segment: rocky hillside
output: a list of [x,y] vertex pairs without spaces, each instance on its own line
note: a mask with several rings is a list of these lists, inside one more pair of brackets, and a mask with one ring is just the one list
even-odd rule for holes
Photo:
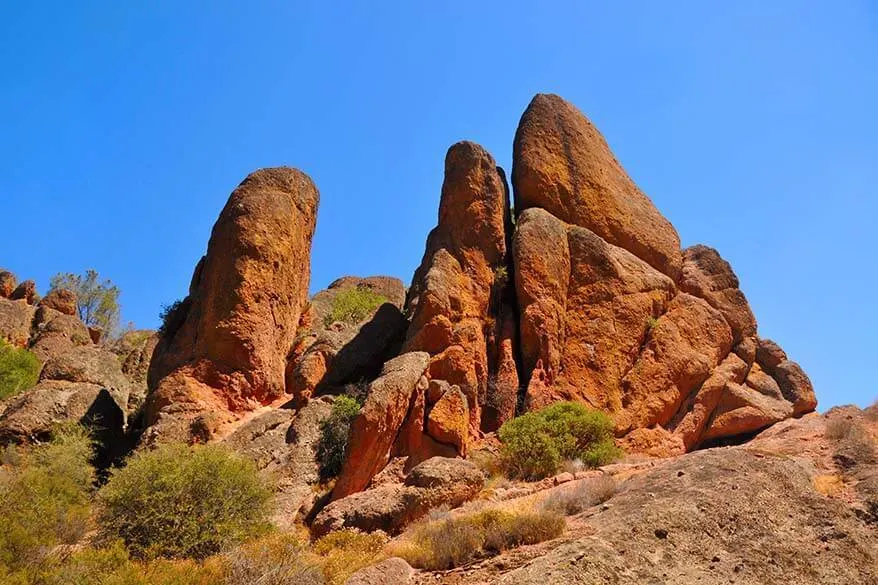
[[[515,134],[511,180],[483,147],[467,141],[448,149],[437,221],[408,290],[397,278],[345,276],[309,299],[310,256],[319,203],[318,188],[304,172],[286,167],[257,170],[235,188],[214,227],[204,256],[195,267],[187,297],[170,310],[159,334],[136,332],[109,346],[74,316],[75,299],[62,290],[36,301],[34,285],[0,273],[0,336],[15,346],[29,348],[42,362],[38,385],[0,404],[0,444],[40,441],[58,421],[100,422],[106,461],[169,442],[220,443],[246,456],[277,483],[277,525],[307,524],[315,537],[345,528],[401,534],[433,509],[457,508],[474,498],[498,508],[526,501],[530,506],[598,476],[614,479],[611,499],[572,516],[561,536],[444,573],[414,572],[394,561],[351,582],[548,583],[777,583],[875,583],[875,447],[850,447],[844,419],[875,440],[875,412],[835,411],[829,418],[816,414],[816,395],[807,374],[775,343],[758,335],[757,323],[731,266],[716,250],[700,244],[682,250],[676,230],[625,172],[596,128],[578,109],[557,96],[540,94],[526,108]],[[568,400],[607,414],[626,462],[580,475],[575,471],[538,483],[495,489],[488,485],[479,458],[496,451],[498,429],[520,415]],[[360,402],[344,438],[344,457],[333,482],[323,476],[319,441],[341,395]]]

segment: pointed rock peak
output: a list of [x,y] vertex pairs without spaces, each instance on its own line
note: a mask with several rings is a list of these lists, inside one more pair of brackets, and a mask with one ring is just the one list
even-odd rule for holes
[[587,228],[610,243],[627,250],[676,281],[681,265],[679,236],[669,221],[658,211],[649,198],[640,191],[617,161],[604,138],[591,122],[574,106],[556,95],[538,94],[533,99],[521,118],[514,140],[512,180],[517,214],[531,207],[541,207],[565,222]]

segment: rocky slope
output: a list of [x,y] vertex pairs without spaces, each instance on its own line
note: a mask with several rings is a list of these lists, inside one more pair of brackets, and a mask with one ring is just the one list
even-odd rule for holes
[[[135,335],[103,348],[71,312],[72,300],[64,294],[49,295],[35,307],[35,286],[0,272],[0,334],[14,344],[31,348],[45,363],[38,386],[0,407],[0,441],[28,441],[45,434],[53,420],[82,419],[95,408],[122,433],[130,413],[143,406],[141,446],[164,441],[222,441],[255,460],[259,468],[280,480],[281,523],[306,518],[319,526],[383,527],[398,531],[441,500],[456,505],[474,494],[407,484],[441,461],[465,456],[513,416],[562,400],[579,401],[611,415],[619,444],[629,453],[672,458],[631,479],[611,507],[582,518],[574,539],[539,560],[503,574],[508,583],[529,582],[555,575],[575,583],[583,574],[616,582],[682,582],[694,574],[747,581],[738,558],[793,558],[785,567],[817,580],[826,567],[803,558],[820,550],[823,524],[831,518],[848,537],[829,537],[840,576],[869,557],[865,530],[844,507],[822,501],[807,489],[812,478],[785,454],[764,457],[752,448],[787,418],[796,429],[813,424],[816,398],[807,374],[774,343],[759,336],[756,321],[730,264],[715,250],[701,244],[682,250],[676,230],[623,170],[598,130],[572,105],[555,95],[537,95],[523,113],[513,144],[512,190],[491,154],[473,142],[460,142],[448,149],[437,221],[409,289],[392,277],[343,277],[309,300],[310,254],[319,200],[317,186],[299,170],[284,167],[255,171],[236,188],[219,216],[185,298],[170,313],[159,336]],[[364,403],[352,426],[345,464],[330,493],[321,493],[315,450],[320,425],[338,394],[354,394]],[[772,426],[748,447],[682,455],[712,445],[741,443]],[[753,529],[730,540],[719,536],[736,516]],[[338,305],[364,299],[371,303],[342,317]],[[465,468],[441,467],[471,488]],[[766,544],[772,524],[787,536]],[[697,546],[707,533],[716,552]],[[672,552],[688,560],[663,563]],[[641,524],[625,521],[637,513]]]

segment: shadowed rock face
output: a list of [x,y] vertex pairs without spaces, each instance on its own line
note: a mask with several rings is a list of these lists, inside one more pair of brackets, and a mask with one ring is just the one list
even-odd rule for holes
[[[335,280],[328,288],[312,296],[309,310],[297,335],[297,340],[287,362],[286,379],[286,391],[292,394],[295,404],[303,405],[316,393],[338,392],[342,385],[375,379],[383,363],[397,354],[408,323],[401,311],[405,300],[405,287],[399,279],[383,276],[361,278],[349,276]],[[356,323],[331,321],[333,307],[338,297],[354,289],[379,295],[387,301]]]
[[313,182],[299,170],[283,167],[255,171],[233,192],[212,231],[207,253],[195,269],[189,295],[174,325],[157,346],[149,371],[150,396],[147,402],[147,423],[153,425],[151,437],[167,434],[168,438],[187,439],[186,423],[205,410],[213,411],[210,426],[233,420],[238,413],[275,400],[284,395],[286,358],[290,351],[307,297],[310,272],[310,251],[319,197]]

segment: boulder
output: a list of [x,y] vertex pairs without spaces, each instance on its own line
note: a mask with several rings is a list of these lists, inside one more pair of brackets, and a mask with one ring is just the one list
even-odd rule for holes
[[75,316],[77,312],[77,297],[73,292],[66,289],[53,289],[44,297],[39,301],[39,306],[55,310],[65,315]]
[[[407,321],[401,311],[405,298],[405,288],[399,279],[381,276],[364,278],[346,277],[336,280],[325,290],[318,293],[311,299],[310,328],[300,328],[299,338],[287,362],[286,385],[287,391],[292,393],[297,404],[304,404],[315,393],[336,391],[345,384],[372,379],[378,374],[383,363],[397,353],[407,326]],[[348,323],[331,320],[333,304],[339,295],[352,289],[367,290],[388,300],[356,323]]]
[[364,489],[372,479],[390,460],[391,452],[409,409],[417,386],[422,385],[421,392],[426,388],[426,380],[421,380],[431,358],[427,352],[408,352],[385,363],[380,376],[370,384],[365,404],[352,424],[346,461],[332,492],[332,499],[340,499]]
[[123,411],[127,411],[128,396],[130,391],[128,380],[122,372],[118,359],[113,353],[94,347],[76,347],[68,351],[53,357],[46,362],[40,374],[40,381],[47,381],[52,380],[95,385],[108,391],[118,403]]
[[438,442],[453,445],[461,455],[465,455],[469,432],[469,411],[467,398],[457,386],[452,386],[433,406],[428,412],[426,430],[429,435]]
[[793,416],[799,416],[816,410],[817,404],[816,396],[811,382],[809,378],[798,364],[790,360],[784,360],[775,367],[772,373],[785,400],[793,404]]
[[92,344],[88,329],[77,316],[63,314],[56,310],[42,305],[36,311],[34,318],[34,328],[30,342],[32,350],[43,362],[54,356],[60,355],[76,347],[90,346]]
[[403,559],[396,557],[390,557],[378,563],[359,570],[352,575],[345,581],[345,585],[407,585],[413,582],[414,572],[413,568]]
[[577,108],[556,95],[539,94],[534,97],[521,118],[514,140],[512,180],[517,214],[531,208],[542,208],[564,222],[587,228],[609,243],[627,250],[676,281],[681,270],[680,241],[676,231],[628,176],[614,156],[602,135]]
[[316,516],[311,528],[314,535],[318,537],[335,530],[353,528],[368,532],[379,530],[395,535],[432,509],[443,507],[454,508],[475,497],[484,486],[484,475],[474,464],[461,459],[434,457],[419,464],[410,471],[403,485],[386,484],[341,498],[330,503]]
[[715,249],[702,245],[695,245],[683,251],[682,275],[679,284],[680,290],[705,300],[722,314],[732,330],[733,341],[736,345],[746,338],[751,338],[756,335],[757,323],[746,299],[739,287],[739,281],[728,262],[723,259]]
[[47,439],[57,424],[77,422],[94,428],[102,451],[114,451],[120,446],[125,424],[125,404],[119,402],[113,394],[99,384],[61,380],[43,380],[34,387],[11,399],[0,418],[0,444],[33,442]]
[[[284,395],[286,359],[290,352],[307,298],[310,273],[310,251],[319,197],[313,182],[302,171],[281,167],[256,171],[247,177],[232,194],[213,228],[206,255],[195,269],[188,298],[177,307],[153,355],[148,378],[151,394],[147,401],[146,422],[152,425],[163,423],[169,430],[185,428],[187,424],[171,424],[170,419],[181,416],[190,421],[201,411],[210,411],[219,406],[218,418],[234,420],[242,413],[274,401]],[[172,416],[161,410],[181,401],[191,406]],[[168,434],[167,440],[190,438]],[[156,428],[152,436],[162,436],[162,428]]]
[[319,466],[316,456],[316,448],[321,436],[320,423],[331,413],[333,396],[320,396],[298,410],[286,408],[270,409],[247,422],[223,440],[224,444],[254,461],[261,473],[272,479],[276,489],[274,523],[280,526],[291,526],[296,519],[307,514],[316,497],[314,486],[320,482]]
[[7,299],[11,296],[17,285],[17,279],[13,273],[3,270],[5,271],[0,271],[0,298]]
[[876,582],[878,561],[873,530],[854,516],[843,501],[817,493],[806,469],[793,458],[734,448],[704,450],[671,460],[625,480],[611,499],[593,513],[576,518],[583,526],[550,544],[525,561],[514,563],[512,554],[496,558],[490,569],[512,561],[512,569],[501,575],[469,574],[470,582],[489,582],[504,585],[531,585],[589,583],[612,583],[616,585],[637,585],[659,583],[719,585],[729,583],[819,585]]
[[129,413],[136,411],[146,398],[147,392],[147,375],[153,352],[159,341],[159,334],[152,330],[135,330],[126,332],[109,348],[121,362],[123,374],[128,378],[131,390],[128,403],[128,409]]
[[35,313],[35,309],[22,300],[14,301],[4,298],[0,298],[0,339],[18,347],[24,347],[28,345]]
[[13,291],[9,297],[10,300],[24,300],[28,305],[32,305],[36,302],[37,298],[36,283],[32,280],[27,280],[20,283]]

